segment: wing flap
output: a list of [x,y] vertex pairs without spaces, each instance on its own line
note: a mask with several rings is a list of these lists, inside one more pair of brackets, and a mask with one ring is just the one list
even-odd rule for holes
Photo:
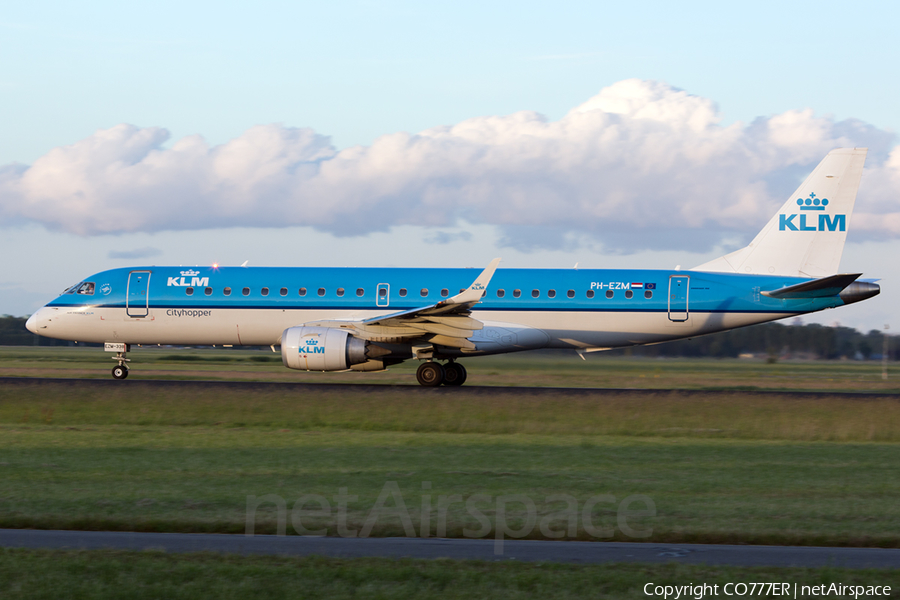
[[483,329],[484,325],[482,322],[470,317],[462,315],[455,315],[451,316],[431,316],[427,317],[427,320],[432,322],[450,326],[455,328],[473,330],[479,330]]
[[466,338],[470,337],[474,334],[474,330],[468,330],[437,323],[425,322],[413,322],[407,326],[426,332],[457,338]]
[[464,338],[446,336],[442,335],[433,335],[429,341],[433,344],[471,350],[475,350],[476,346],[474,343]]

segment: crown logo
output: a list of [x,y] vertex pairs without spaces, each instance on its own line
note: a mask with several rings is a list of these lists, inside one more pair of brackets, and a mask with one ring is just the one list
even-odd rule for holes
[[306,345],[311,346],[317,345],[318,344],[318,340],[316,339],[310,339],[306,340]]
[[807,199],[798,198],[796,202],[801,211],[824,211],[829,202],[828,198],[818,198],[815,193],[811,193]]
[[199,275],[199,271],[189,270],[187,271],[181,271],[180,274],[185,277],[193,277]]

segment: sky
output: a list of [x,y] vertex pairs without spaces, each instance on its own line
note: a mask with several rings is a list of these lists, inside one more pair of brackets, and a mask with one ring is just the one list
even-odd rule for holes
[[900,50],[895,31],[900,5],[892,2],[617,3],[579,2],[280,2],[161,2],[140,6],[117,2],[33,2],[0,10],[0,253],[0,314],[28,315],[69,285],[103,269],[140,264],[218,264],[357,266],[482,266],[499,255],[505,267],[691,268],[746,244],[830,149],[852,145],[870,148],[841,270],[882,279],[882,295],[857,305],[804,317],[804,322],[839,323],[867,330],[895,323],[899,298],[890,285],[900,276],[900,152],[898,148],[900,80],[894,73]]

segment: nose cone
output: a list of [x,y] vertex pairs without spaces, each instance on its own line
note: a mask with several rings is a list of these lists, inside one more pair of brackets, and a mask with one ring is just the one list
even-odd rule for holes
[[37,328],[37,323],[38,319],[37,318],[39,311],[30,316],[25,325],[28,330],[36,335],[38,333]]

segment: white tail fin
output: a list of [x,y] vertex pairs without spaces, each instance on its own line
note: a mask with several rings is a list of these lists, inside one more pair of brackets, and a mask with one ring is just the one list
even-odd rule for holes
[[867,152],[865,148],[846,148],[831,151],[748,246],[697,267],[692,270],[793,276],[817,278],[837,273],[847,233],[847,229],[854,205]]

